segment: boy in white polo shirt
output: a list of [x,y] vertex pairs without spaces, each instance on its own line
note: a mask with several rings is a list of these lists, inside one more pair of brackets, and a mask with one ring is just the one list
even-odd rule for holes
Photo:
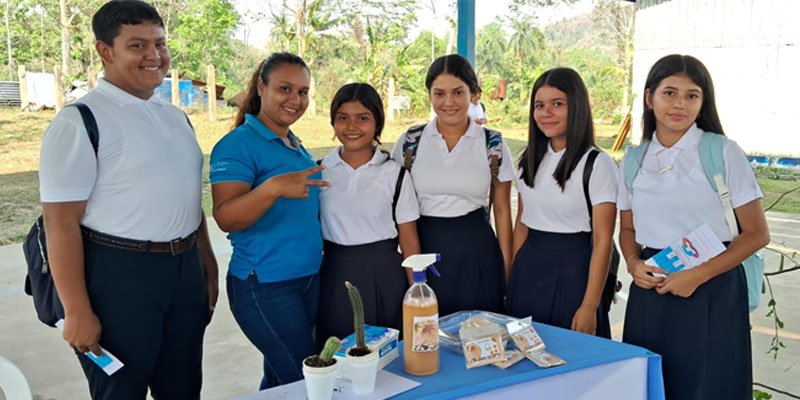
[[[163,22],[155,8],[141,1],[107,2],[92,18],[97,49],[105,68],[105,78],[100,80],[96,89],[81,99],[95,117],[99,134],[99,144],[96,157],[77,109],[69,107],[57,115],[45,132],[41,151],[40,188],[50,264],[65,314],[63,337],[77,353],[88,381],[92,399],[144,399],[149,390],[154,398],[199,399],[202,376],[202,339],[217,298],[217,265],[210,243],[200,202],[202,154],[185,113],[154,95],[170,66]],[[100,354],[100,344],[124,363],[124,367],[109,377],[84,354]]]

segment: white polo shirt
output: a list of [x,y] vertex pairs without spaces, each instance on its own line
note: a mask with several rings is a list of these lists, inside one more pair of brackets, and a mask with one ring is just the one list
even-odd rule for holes
[[[488,206],[488,198],[491,176],[487,154],[486,141],[484,128],[471,121],[466,133],[461,137],[452,151],[448,151],[445,140],[436,127],[436,117],[431,122],[427,123],[419,140],[416,156],[411,172],[419,201],[421,215],[439,217],[455,217],[465,215],[479,208]],[[503,156],[498,176],[499,182],[507,182],[512,180],[514,176],[513,158],[505,141],[502,142]],[[392,157],[399,162],[404,159],[402,152],[403,135],[392,150]]]
[[164,241],[187,236],[199,227],[201,215],[201,178],[203,157],[194,133],[181,110],[160,100],[156,95],[147,100],[139,99],[101,78],[96,88],[79,100],[90,108],[97,122],[99,134],[99,147],[96,159],[79,112],[75,107],[67,107],[55,117],[45,132],[40,155],[40,196],[42,202],[55,203],[87,200],[87,204],[81,223],[89,228],[112,235],[139,240]]
[[[566,149],[556,152],[548,144],[547,151],[542,160],[532,187],[528,186],[522,178],[522,169],[518,168],[517,173],[516,186],[523,203],[522,223],[530,228],[542,231],[560,233],[592,232],[592,228],[586,204],[583,186],[583,175],[589,151],[583,155],[567,181],[562,191],[553,175]],[[589,193],[592,206],[604,203],[616,203],[618,187],[618,169],[616,163],[605,152],[600,152],[595,160],[591,177],[589,181]]]
[[483,106],[480,103],[476,104],[470,103],[468,111],[468,114],[471,120],[484,119],[488,119],[488,115],[485,111]]
[[[713,190],[704,173],[700,159],[699,144],[703,131],[694,125],[672,147],[667,148],[660,144],[655,134],[642,161],[642,165],[632,185],[632,193],[627,191],[621,176],[618,203],[619,210],[632,210],[636,232],[636,242],[645,246],[658,249],[665,248],[682,236],[705,223],[709,224],[721,241],[732,240],[718,196]],[[741,148],[733,140],[726,140],[723,147],[723,156],[725,161],[726,179],[734,209],[763,196],[751,166]],[[623,171],[627,156],[622,161]]]
[[[322,235],[324,239],[342,245],[359,245],[397,237],[398,233],[392,217],[392,202],[401,166],[377,150],[369,162],[355,169],[340,158],[341,145],[323,159],[322,164],[327,168],[323,170],[323,179],[331,183],[331,187],[322,187],[320,191],[320,214],[322,225]],[[401,224],[417,220],[420,215],[416,196],[410,176],[405,173],[395,212],[397,223]]]

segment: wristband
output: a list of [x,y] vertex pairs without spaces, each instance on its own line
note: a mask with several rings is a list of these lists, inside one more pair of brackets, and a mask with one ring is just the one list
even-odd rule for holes
[[637,257],[640,255],[634,255],[636,254],[632,255],[626,258],[625,262],[627,263],[625,264],[629,264],[630,260],[635,257]]

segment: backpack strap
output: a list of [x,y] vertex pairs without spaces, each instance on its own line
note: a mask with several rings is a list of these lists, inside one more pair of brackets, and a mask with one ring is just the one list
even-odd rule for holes
[[596,159],[599,154],[599,151],[593,148],[591,148],[588,153],[585,165],[584,166],[582,181],[583,181],[583,191],[586,205],[589,217],[590,227],[590,232],[593,228],[592,222],[593,214],[593,208],[591,202],[589,190],[590,179],[593,171],[593,167]]
[[94,115],[87,105],[83,103],[74,103],[67,106],[74,106],[79,110],[82,119],[96,158],[97,157],[99,144],[99,130]]
[[193,132],[194,130],[193,124],[192,124],[190,119],[186,113],[184,111],[184,115],[186,120],[188,124],[192,130]]
[[[503,149],[502,144],[503,142],[501,133],[497,131],[489,129],[484,127],[485,140],[486,144],[487,152],[487,158],[491,166],[492,157],[497,157],[497,163],[498,169],[502,163]],[[496,173],[494,176],[497,177]]]
[[[605,282],[601,296],[601,301],[604,311],[608,312],[614,300],[615,293],[621,289],[621,283],[617,280],[620,257],[617,248],[612,239],[611,250],[608,275]],[[589,190],[590,180],[596,159],[600,153],[597,149],[591,148],[589,151],[584,168],[582,180],[583,184],[583,192],[589,217],[590,233],[593,229],[593,208],[591,202]]]
[[410,171],[416,156],[418,145],[424,129],[427,124],[421,124],[410,128],[403,136],[402,152],[404,156],[403,163],[404,169]]
[[700,159],[706,178],[716,193],[718,189],[715,177],[718,173],[724,181],[726,177],[725,164],[723,153],[723,149],[726,138],[722,135],[710,132],[704,132],[699,143],[699,149]]
[[[99,144],[99,130],[94,115],[88,106],[83,103],[76,102],[68,105],[65,107],[76,107],[80,114],[95,156],[97,159]],[[35,224],[38,230],[37,235],[37,240],[43,265],[42,268],[43,273],[49,273],[49,260],[46,251],[44,232],[44,225],[43,216],[40,215]]]
[[489,200],[487,209],[487,213],[490,212],[493,204],[494,190],[495,186],[498,182],[499,168],[502,163],[503,148],[502,145],[502,136],[500,132],[484,127],[484,134],[487,151],[487,158],[490,170],[490,183]]
[[628,192],[632,192],[632,185],[642,165],[643,158],[646,153],[650,143],[649,141],[644,141],[638,146],[628,148],[625,155],[625,161],[623,164],[623,173],[624,183]]
[[735,215],[732,204],[730,192],[725,182],[726,176],[724,154],[724,145],[727,138],[723,135],[710,132],[704,132],[699,144],[699,148],[700,158],[704,173],[712,188],[717,194],[724,212],[726,221],[732,238],[738,237],[739,232],[738,221]]
[[403,166],[399,170],[398,177],[396,183],[392,201],[392,216],[395,226],[397,226],[396,209],[400,194],[402,189],[402,185],[404,177],[406,170]]

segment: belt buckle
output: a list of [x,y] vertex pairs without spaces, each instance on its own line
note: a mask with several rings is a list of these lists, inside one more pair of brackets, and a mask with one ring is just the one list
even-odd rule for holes
[[176,253],[176,249],[175,246],[182,240],[180,239],[175,239],[169,242],[170,254],[173,256],[175,256],[179,254],[180,253]]

